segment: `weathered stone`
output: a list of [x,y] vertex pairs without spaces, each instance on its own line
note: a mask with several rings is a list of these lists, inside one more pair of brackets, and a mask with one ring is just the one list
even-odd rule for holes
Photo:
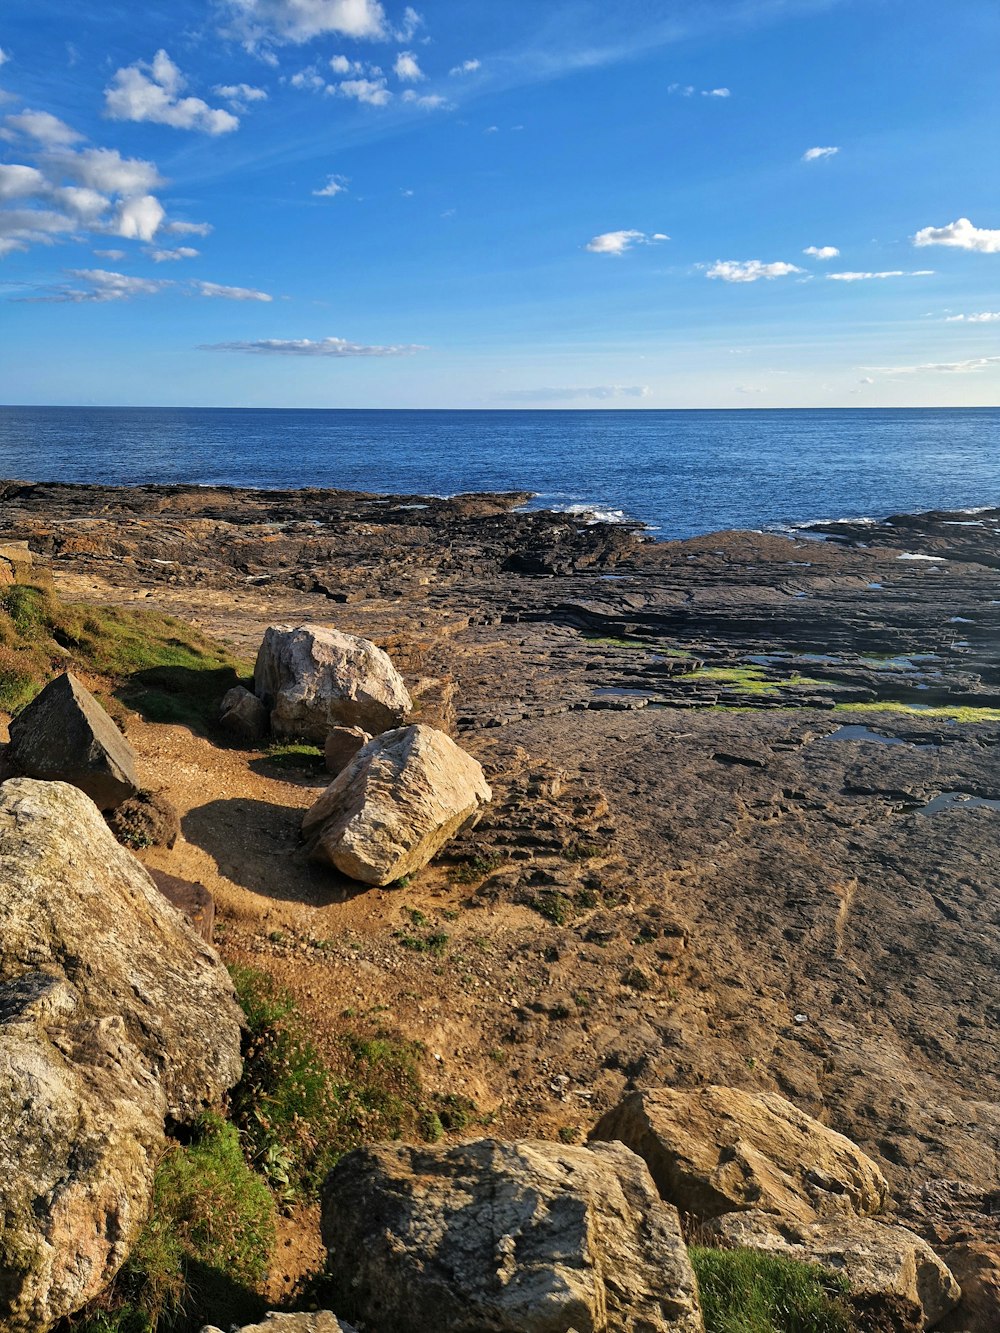
[[236,686],[226,692],[221,701],[219,719],[221,728],[239,742],[250,745],[257,744],[266,737],[269,727],[269,719],[266,705],[254,693],[242,686]]
[[0,986],[0,1327],[7,1333],[40,1333],[99,1294],[120,1268],[148,1215],[156,1159],[163,1141],[165,1097],[147,1059],[129,1039],[123,1020],[113,1015],[96,1016],[73,985],[63,978],[29,970]]
[[115,808],[107,817],[108,826],[119,842],[133,850],[153,846],[173,848],[181,831],[178,812],[164,792],[140,791],[137,795],[130,797]]
[[276,735],[300,737],[322,745],[332,726],[361,727],[374,736],[401,724],[411,710],[412,702],[403,682],[386,653],[367,640],[313,623],[296,627],[273,625],[266,630],[255,665],[255,692],[269,708],[271,728]]
[[199,936],[209,944],[213,943],[214,923],[216,910],[214,897],[202,883],[188,881],[160,870],[150,868],[149,872],[156,886],[172,906],[184,916]]
[[[327,1311],[287,1314],[270,1312],[266,1315],[263,1321],[234,1330],[233,1333],[358,1333],[354,1328]],[[215,1326],[205,1326],[200,1333],[224,1333]]]
[[360,727],[337,727],[333,728],[327,735],[324,746],[324,758],[327,771],[333,775],[339,774],[352,761],[355,755],[373,738]]
[[961,1299],[957,1307],[936,1326],[942,1333],[996,1333],[1000,1326],[1000,1245],[973,1240],[944,1248],[940,1253],[961,1288]]
[[888,1186],[878,1166],[855,1145],[777,1095],[712,1085],[692,1091],[664,1089],[633,1093],[604,1115],[592,1132],[591,1139],[622,1141],[646,1161],[662,1196],[683,1212],[704,1220],[738,1209],[754,1209],[804,1221],[831,1214],[869,1215],[883,1210]]
[[97,700],[73,675],[67,672],[50,682],[10,725],[10,743],[6,756],[9,766],[29,777],[71,783],[87,793],[102,810],[112,809],[140,790],[133,749]]
[[601,1144],[592,1149],[526,1141],[507,1143],[486,1139],[434,1148],[387,1144],[352,1152],[339,1163],[323,1186],[322,1232],[334,1281],[352,1298],[366,1325],[383,1333],[408,1333],[419,1328],[445,1333],[560,1333],[573,1327],[581,1333],[700,1333],[703,1328],[695,1283],[675,1210],[659,1199],[643,1163],[620,1144]]
[[218,957],[166,900],[140,863],[117,843],[92,802],[74,786],[15,777],[0,788],[0,982],[15,980],[28,971],[41,969],[63,974],[75,987],[89,1017],[118,1021],[164,1089],[168,1115],[188,1122],[204,1107],[217,1101],[239,1078],[241,1017],[229,977]]
[[304,817],[302,829],[314,859],[328,862],[349,877],[372,885],[385,885],[421,869],[446,842],[474,821],[492,795],[480,765],[442,732],[420,725],[390,731],[369,742],[343,770]]
[[752,1211],[732,1213],[714,1220],[710,1228],[725,1244],[763,1250],[818,1264],[845,1276],[853,1293],[876,1312],[883,1301],[892,1310],[898,1310],[900,1302],[912,1302],[920,1308],[925,1328],[933,1328],[958,1303],[961,1292],[951,1272],[925,1241],[906,1228],[870,1218],[841,1216],[802,1224],[767,1213]]

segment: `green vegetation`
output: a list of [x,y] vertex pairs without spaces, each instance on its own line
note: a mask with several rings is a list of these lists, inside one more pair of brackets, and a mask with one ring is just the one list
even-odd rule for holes
[[583,635],[585,640],[596,645],[636,650],[651,651],[657,646],[653,643],[642,640],[625,637],[610,637],[588,634]]
[[450,938],[448,934],[442,931],[431,931],[419,936],[410,934],[404,931],[395,931],[394,937],[402,947],[415,952],[429,953],[439,957],[443,955],[445,951]]
[[523,899],[524,903],[553,924],[564,927],[583,913],[600,905],[610,903],[610,896],[598,892],[584,885],[571,895],[555,889],[539,889]]
[[291,773],[306,773],[311,775],[322,770],[325,764],[323,751],[317,746],[305,743],[289,742],[278,742],[269,746],[265,756],[265,762],[280,774]]
[[696,681],[714,682],[744,694],[775,694],[788,687],[823,688],[823,682],[797,673],[778,681],[767,677],[760,667],[702,667],[697,670],[673,677],[678,681]]
[[154,612],[60,602],[50,585],[37,576],[37,582],[12,585],[0,596],[0,709],[13,714],[25,706],[50,678],[69,667],[103,679],[108,692],[153,721],[178,722],[203,730],[213,723],[221,695],[240,681],[241,665],[226,650],[183,622]]
[[690,1255],[698,1281],[707,1333],[854,1333],[855,1327],[844,1279],[817,1266],[758,1251],[746,1249],[721,1249],[691,1246]]
[[1000,709],[993,708],[950,705],[920,707],[892,701],[879,701],[868,703],[843,703],[835,705],[835,711],[849,713],[883,712],[909,715],[920,718],[949,719],[962,723],[991,723],[1000,722]]
[[449,870],[449,878],[452,882],[465,885],[478,884],[503,864],[504,858],[498,854],[477,854],[462,861]]

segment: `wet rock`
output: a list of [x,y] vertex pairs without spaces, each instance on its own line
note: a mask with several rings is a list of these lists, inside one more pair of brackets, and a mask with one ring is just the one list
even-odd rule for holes
[[729,1214],[713,1221],[712,1232],[726,1244],[768,1251],[815,1263],[846,1276],[853,1295],[865,1301],[869,1309],[877,1313],[882,1302],[892,1312],[902,1302],[918,1306],[924,1327],[933,1328],[958,1303],[961,1293],[955,1278],[944,1263],[919,1236],[905,1228],[869,1218],[837,1217],[804,1224],[754,1211]]
[[[358,1333],[352,1326],[341,1320],[328,1311],[289,1314],[271,1312],[260,1322],[237,1329],[233,1329],[232,1333]],[[224,1331],[214,1326],[205,1326],[200,1333],[224,1333]]]
[[0,1327],[7,1333],[41,1333],[97,1296],[119,1270],[148,1215],[156,1160],[164,1141],[165,1097],[148,1059],[131,1041],[122,1018],[87,1003],[80,990],[59,975],[30,969],[0,985]]
[[305,815],[302,828],[312,857],[328,863],[349,877],[371,885],[385,885],[420,870],[447,841],[472,823],[492,796],[480,764],[440,731],[420,725],[389,731],[366,744]]
[[333,728],[327,735],[324,745],[324,760],[327,771],[333,775],[337,775],[352,761],[355,755],[373,738],[360,727],[337,727]]
[[404,1145],[381,1145],[352,1152],[339,1163],[323,1186],[322,1231],[332,1276],[355,1301],[367,1324],[383,1333],[432,1328],[437,1333],[547,1333],[574,1328],[592,1333],[700,1333],[703,1328],[694,1279],[675,1210],[659,1199],[643,1163],[619,1144],[602,1144],[592,1149],[526,1141],[507,1143],[484,1139],[462,1144],[422,1148]]
[[120,804],[107,818],[108,825],[116,838],[121,844],[134,850],[154,846],[173,848],[180,833],[180,821],[178,812],[164,792],[141,791]]
[[206,1106],[217,1102],[239,1077],[241,1016],[228,975],[217,955],[171,907],[140,863],[118,844],[91,801],[74,786],[15,777],[0,788],[0,982],[15,980],[31,969],[64,976],[75,987],[86,1013],[96,1020],[114,1020],[140,1053],[146,1069],[155,1075],[165,1095],[167,1112],[175,1121],[189,1122]]
[[633,1093],[604,1115],[591,1134],[592,1140],[620,1140],[646,1161],[663,1198],[701,1220],[739,1209],[754,1209],[805,1222],[830,1214],[871,1214],[883,1210],[888,1186],[878,1166],[855,1145],[778,1096],[713,1085],[693,1091],[665,1089]]
[[96,699],[72,674],[67,672],[50,682],[10,725],[10,741],[5,760],[15,771],[32,778],[68,782],[86,792],[102,811],[112,809],[140,791],[134,750]]
[[150,868],[149,872],[156,886],[171,905],[184,916],[196,933],[210,945],[213,941],[216,909],[214,897],[202,883],[188,881],[160,870]]
[[222,729],[240,743],[248,745],[256,745],[266,737],[269,727],[268,711],[264,703],[254,693],[242,686],[236,686],[225,693],[220,704],[219,722]]
[[300,737],[322,745],[332,726],[360,727],[375,735],[400,725],[413,707],[404,683],[387,655],[370,641],[318,625],[308,624],[296,627],[276,625],[267,628],[255,665],[255,693],[270,709],[271,728],[276,735]]

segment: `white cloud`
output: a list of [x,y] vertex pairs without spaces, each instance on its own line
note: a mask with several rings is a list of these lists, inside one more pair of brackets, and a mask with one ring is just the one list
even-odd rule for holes
[[806,162],[810,162],[831,157],[839,153],[839,147],[830,146],[828,147],[813,147],[808,149],[802,156],[802,161]]
[[818,260],[824,261],[839,257],[840,253],[839,249],[834,246],[823,246],[819,247],[811,245],[803,249],[803,254],[810,256]]
[[445,97],[439,94],[432,94],[420,95],[408,88],[402,95],[402,101],[424,110],[450,109],[452,105]]
[[272,296],[262,291],[240,287],[223,285],[211,282],[199,281],[193,284],[194,289],[203,296],[211,298],[219,298],[238,301],[272,302]]
[[586,244],[585,249],[593,253],[621,256],[635,245],[670,240],[665,233],[648,234],[634,229],[626,229],[600,234],[594,237]]
[[102,216],[110,206],[110,200],[100,192],[85,186],[67,186],[56,188],[52,193],[52,198],[75,215],[82,221],[91,223]]
[[725,99],[731,97],[731,90],[726,87],[721,87],[699,90],[695,85],[676,83],[672,83],[667,87],[668,94],[688,98],[692,97],[697,93],[704,97]]
[[10,54],[2,48],[0,48],[0,66],[4,65],[11,59]]
[[510,391],[500,396],[509,401],[571,401],[583,399],[601,400],[628,399],[641,399],[650,396],[651,390],[648,385],[599,385],[594,386],[559,388],[552,387]]
[[362,72],[364,67],[362,62],[351,60],[343,54],[339,54],[332,57],[329,61],[329,67],[334,73],[342,76],[352,73],[358,73]]
[[61,303],[104,302],[124,300],[139,296],[156,294],[171,285],[168,281],[142,278],[100,269],[67,270],[73,279],[88,284],[83,288],[66,287],[54,289],[50,294],[34,299],[49,302]]
[[[251,50],[266,42],[301,44],[323,35],[336,34],[358,39],[380,39],[388,36],[384,9],[378,0],[224,0],[232,17],[232,28]],[[412,13],[414,20],[420,21],[415,11],[408,11],[404,18],[404,32],[408,14]]]
[[300,90],[305,89],[316,91],[332,91],[331,87],[318,72],[315,66],[310,66],[293,74],[289,81],[292,87]]
[[93,252],[95,256],[114,262],[120,262],[126,258],[126,251],[118,249],[94,249]]
[[392,33],[393,37],[399,42],[408,42],[423,24],[423,18],[411,5],[404,8],[402,23]]
[[481,61],[478,59],[468,59],[457,65],[451,68],[449,72],[450,76],[456,76],[473,73],[477,71],[481,68]]
[[212,92],[229,102],[235,111],[245,113],[251,104],[267,100],[269,95],[265,89],[243,83],[232,85],[217,85]]
[[827,279],[842,282],[853,282],[873,280],[880,280],[903,277],[932,276],[935,271],[927,270],[909,271],[894,270],[877,272],[851,271],[831,273],[826,274]]
[[1000,356],[987,356],[952,362],[884,367],[864,367],[878,373],[887,375],[929,373],[964,374],[977,372],[993,365],[1000,365]]
[[153,261],[157,263],[179,261],[198,257],[200,253],[197,249],[186,246],[182,246],[172,249],[151,249],[146,252]]
[[958,248],[981,253],[1000,253],[1000,229],[984,229],[975,227],[968,218],[962,217],[953,222],[938,228],[929,226],[918,231],[913,238],[913,245],[920,247],[936,245]]
[[164,219],[165,212],[158,199],[151,195],[145,195],[126,199],[120,203],[115,221],[112,228],[115,234],[127,239],[136,239],[148,242],[152,240]]
[[35,196],[43,193],[47,187],[46,179],[40,171],[31,166],[16,164],[6,165],[0,164],[0,200],[18,199]]
[[180,96],[187,81],[164,49],[157,51],[151,63],[138,61],[117,71],[105,92],[105,112],[112,119],[137,122],[147,121],[183,129],[198,130],[214,136],[233,131],[239,127],[239,119],[226,110],[210,108],[201,98]]
[[127,196],[147,193],[165,184],[153,163],[141,159],[123,158],[117,150],[94,148],[80,151],[49,155],[46,162],[81,184],[105,193]]
[[348,192],[348,178],[340,175],[330,175],[325,186],[312,192],[314,196],[321,197],[335,197],[340,194]]
[[731,90],[727,86],[706,90],[702,90],[701,96],[727,99],[731,96]]
[[291,340],[272,339],[203,345],[200,350],[236,351],[249,353],[338,358],[357,357],[381,357],[407,355],[428,349],[419,345],[407,345],[373,346],[357,344],[337,337],[331,337],[315,341],[307,339]]
[[7,116],[4,121],[4,130],[0,132],[0,136],[9,141],[18,135],[27,137],[46,147],[66,147],[82,140],[84,136],[50,113],[30,109],[19,113]]
[[426,77],[420,68],[418,60],[412,52],[402,51],[397,56],[393,67],[396,77],[400,80],[406,82],[419,82]]
[[748,261],[717,261],[707,269],[706,276],[710,278],[719,278],[730,283],[750,283],[763,279],[768,280],[804,272],[800,267],[783,261],[767,263],[757,260]]
[[189,235],[208,236],[214,230],[210,223],[195,223],[183,221],[173,221],[165,224],[164,231],[174,235]]
[[946,322],[992,323],[996,322],[1000,322],[1000,312],[980,312],[967,315],[961,314],[946,317]]
[[354,99],[364,104],[381,107],[386,105],[392,99],[392,94],[388,89],[384,77],[375,80],[363,78],[343,81],[335,86],[335,91],[341,96]]

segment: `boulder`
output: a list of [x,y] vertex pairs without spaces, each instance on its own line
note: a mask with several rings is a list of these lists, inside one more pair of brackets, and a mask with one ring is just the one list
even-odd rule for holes
[[215,911],[215,901],[211,893],[202,883],[188,881],[160,870],[150,868],[149,872],[156,886],[172,906],[183,915],[199,936],[209,944],[213,942]]
[[371,885],[386,885],[421,869],[448,840],[474,822],[492,795],[480,765],[442,732],[421,724],[386,732],[363,747],[305,815],[302,828],[313,858],[330,864],[349,877]]
[[107,817],[108,824],[117,841],[133,850],[153,846],[173,848],[181,831],[179,814],[164,792],[141,791],[136,795],[128,798],[115,808]]
[[887,1314],[895,1314],[908,1304],[917,1306],[924,1328],[933,1328],[957,1304],[962,1293],[951,1272],[925,1241],[906,1228],[869,1218],[843,1216],[805,1223],[776,1218],[773,1214],[753,1211],[733,1213],[713,1220],[710,1231],[725,1244],[762,1250],[820,1265],[845,1276],[853,1294],[871,1314],[878,1314],[883,1306]]
[[120,1017],[93,1010],[68,980],[39,971],[29,971],[0,985],[0,1327],[7,1333],[41,1333],[97,1296],[118,1272],[149,1213],[156,1160],[164,1141],[165,1096],[145,1057],[132,1042]]
[[162,1088],[168,1114],[175,1120],[189,1123],[205,1106],[216,1103],[239,1078],[242,1017],[228,974],[217,955],[166,900],[142,865],[116,841],[91,800],[73,785],[14,777],[0,788],[0,982],[14,981],[28,971],[42,970],[64,976],[75,988],[89,1018],[119,1022]]
[[[268,1313],[261,1322],[233,1330],[233,1333],[358,1333],[354,1328],[327,1311],[318,1311],[305,1313]],[[214,1326],[205,1326],[200,1333],[224,1333],[221,1329]]]
[[962,1294],[960,1304],[937,1325],[941,1333],[996,1333],[1000,1325],[1000,1244],[971,1240],[946,1247],[940,1254],[960,1286]]
[[10,743],[6,755],[8,765],[26,777],[68,782],[86,792],[102,811],[112,809],[140,791],[134,750],[96,699],[73,675],[67,672],[51,681],[10,724]]
[[869,1215],[883,1210],[889,1187],[878,1166],[855,1145],[777,1095],[712,1085],[691,1091],[664,1089],[633,1093],[605,1114],[591,1133],[592,1140],[620,1140],[645,1160],[663,1198],[685,1213],[703,1220],[739,1209],[753,1209],[807,1222],[828,1214]]
[[266,737],[269,729],[268,707],[253,693],[241,685],[228,690],[221,700],[219,718],[221,728],[241,744],[256,745]]
[[332,775],[337,776],[348,765],[355,756],[372,738],[366,731],[359,727],[338,727],[333,728],[327,735],[324,745],[324,758],[327,771]]
[[322,1190],[322,1234],[329,1251],[329,1271],[351,1314],[379,1333],[407,1333],[420,1328],[442,1333],[560,1333],[571,1328],[583,1333],[703,1333],[695,1281],[675,1210],[659,1199],[643,1162],[618,1143],[575,1148],[547,1142],[481,1140],[430,1147],[385,1144],[354,1151],[337,1163]]
[[374,736],[401,724],[413,707],[404,683],[386,653],[367,640],[310,623],[296,627],[277,625],[267,628],[255,665],[255,694],[269,707],[271,730],[278,736],[298,737],[322,745],[333,726],[360,727]]

